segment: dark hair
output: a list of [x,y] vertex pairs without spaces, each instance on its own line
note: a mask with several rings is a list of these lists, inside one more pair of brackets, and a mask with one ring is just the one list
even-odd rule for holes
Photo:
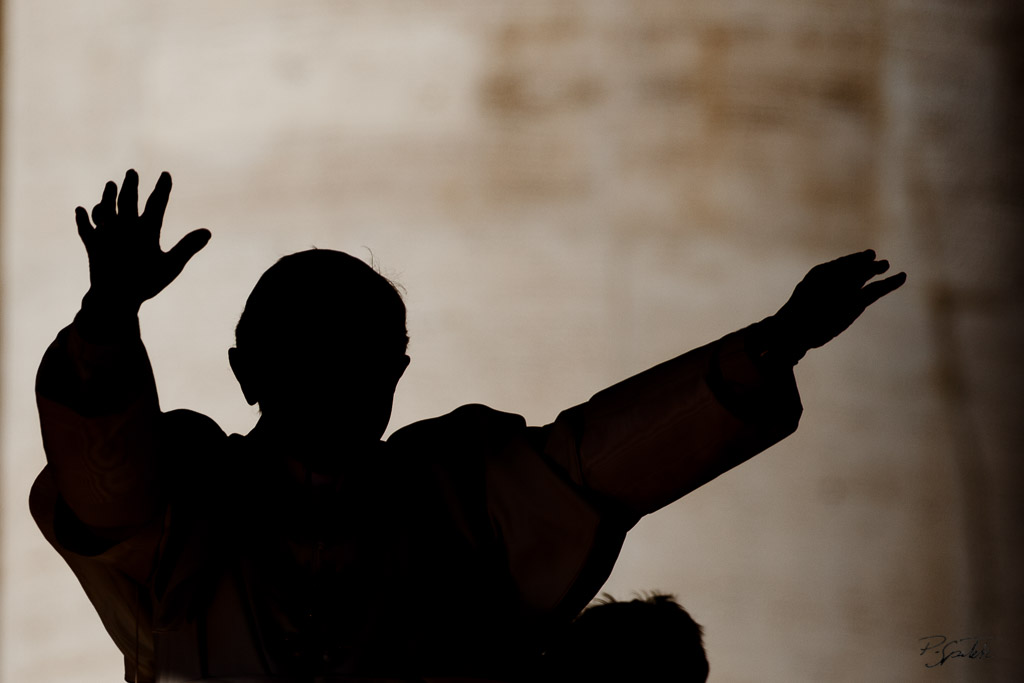
[[347,349],[368,352],[378,356],[403,355],[407,350],[406,310],[401,296],[393,284],[366,263],[343,252],[326,249],[311,249],[282,257],[262,275],[248,298],[235,331],[236,347],[257,358],[284,351],[312,351],[297,347],[329,340]]
[[561,682],[640,681],[647,683],[702,683],[708,679],[709,667],[702,641],[703,629],[671,595],[653,593],[642,598],[620,603],[608,595],[583,611],[545,654],[548,680]]

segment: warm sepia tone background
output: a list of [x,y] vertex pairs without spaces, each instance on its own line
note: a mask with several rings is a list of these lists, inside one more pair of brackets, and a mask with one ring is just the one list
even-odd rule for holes
[[[1020,6],[1009,0],[767,0],[513,2],[5,0],[3,21],[2,258],[2,469],[0,473],[0,677],[4,683],[117,682],[122,663],[72,576],[35,530],[25,505],[30,482],[44,462],[32,398],[34,367],[52,336],[71,319],[87,286],[87,263],[75,233],[72,208],[97,202],[103,182],[136,167],[147,192],[163,168],[175,175],[164,245],[195,227],[209,227],[214,238],[170,290],[144,308],[142,322],[165,408],[189,407],[211,415],[228,431],[247,431],[255,421],[228,371],[226,353],[244,298],[260,273],[280,255],[317,244],[369,257],[406,288],[413,363],[399,390],[393,427],[479,401],[541,423],[618,379],[770,314],[812,264],[871,246],[909,274],[909,283],[827,348],[809,355],[796,369],[806,410],[797,435],[639,525],[607,587],[618,596],[653,588],[674,592],[706,628],[712,681],[1016,681],[1024,670],[1021,583],[1021,292],[1020,73]],[[919,637],[988,637],[993,658],[926,669]]]

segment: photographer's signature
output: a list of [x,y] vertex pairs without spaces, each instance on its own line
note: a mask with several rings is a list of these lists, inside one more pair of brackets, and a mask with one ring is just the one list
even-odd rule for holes
[[948,660],[961,658],[973,660],[988,659],[992,658],[989,639],[972,637],[951,640],[943,635],[934,635],[920,638],[920,655],[927,658],[925,664],[925,668],[932,668],[944,665]]

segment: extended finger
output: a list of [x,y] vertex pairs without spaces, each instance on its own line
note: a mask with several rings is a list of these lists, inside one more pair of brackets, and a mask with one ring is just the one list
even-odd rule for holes
[[117,208],[119,215],[134,218],[138,216],[138,174],[133,169],[129,169],[126,173],[123,181],[120,193],[117,199]]
[[100,202],[92,209],[92,218],[97,227],[101,224],[109,222],[115,216],[115,203],[117,192],[117,185],[112,181],[108,181],[105,185]]
[[885,272],[889,269],[890,265],[887,260],[881,260],[877,261],[872,261],[861,264],[859,268],[854,272],[857,280],[858,286],[862,286],[875,276]]
[[168,254],[172,278],[177,276],[191,258],[209,243],[211,235],[210,230],[200,229],[191,232],[184,236],[174,247],[169,250]]
[[79,235],[83,242],[84,243],[88,244],[88,240],[91,236],[94,228],[90,222],[88,214],[84,208],[80,206],[75,209],[75,217]]
[[818,265],[813,268],[809,274],[822,281],[841,281],[858,275],[868,263],[874,262],[875,252],[871,249],[860,252],[852,253]]
[[171,188],[172,182],[170,174],[165,171],[160,176],[156,184],[154,189],[147,200],[143,215],[146,222],[150,227],[158,231],[161,227]]
[[870,249],[842,257],[833,262],[834,266],[833,271],[835,275],[860,288],[871,278],[888,270],[890,264],[885,260],[875,260],[876,256],[874,250]]
[[882,297],[890,293],[901,286],[906,282],[907,276],[905,271],[884,279],[870,283],[861,290],[862,303],[865,307],[870,305]]
[[849,254],[838,258],[829,263],[836,266],[847,267],[860,267],[867,263],[872,262],[875,258],[875,252],[871,249]]

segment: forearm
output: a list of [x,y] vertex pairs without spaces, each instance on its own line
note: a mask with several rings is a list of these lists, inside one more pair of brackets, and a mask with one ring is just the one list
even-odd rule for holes
[[60,333],[45,355],[37,377],[37,395],[45,450],[60,496],[80,521],[98,530],[129,529],[151,520],[163,507],[158,475],[160,445],[167,435],[157,432],[163,424],[150,365],[139,336],[137,313],[141,304],[166,288],[210,238],[209,230],[193,230],[165,253],[160,246],[160,233],[171,186],[170,174],[162,173],[141,214],[138,205],[138,174],[129,169],[119,192],[115,182],[106,182],[100,202],[89,212],[78,206],[75,211],[77,230],[89,257],[90,289],[73,324]]
[[136,315],[98,306],[87,297],[74,323],[60,332],[45,354],[37,376],[37,396],[44,446],[60,495],[83,523],[96,528],[130,527],[147,522],[161,505],[156,486],[157,446],[155,435],[160,412],[150,364],[138,333],[138,323]]
[[766,364],[753,357],[748,337],[759,328],[752,326],[657,366],[602,391],[585,404],[566,411],[551,425],[545,451],[563,467],[574,481],[611,506],[618,506],[624,515],[638,517],[670,503],[767,448],[796,430],[801,408],[790,366]]

